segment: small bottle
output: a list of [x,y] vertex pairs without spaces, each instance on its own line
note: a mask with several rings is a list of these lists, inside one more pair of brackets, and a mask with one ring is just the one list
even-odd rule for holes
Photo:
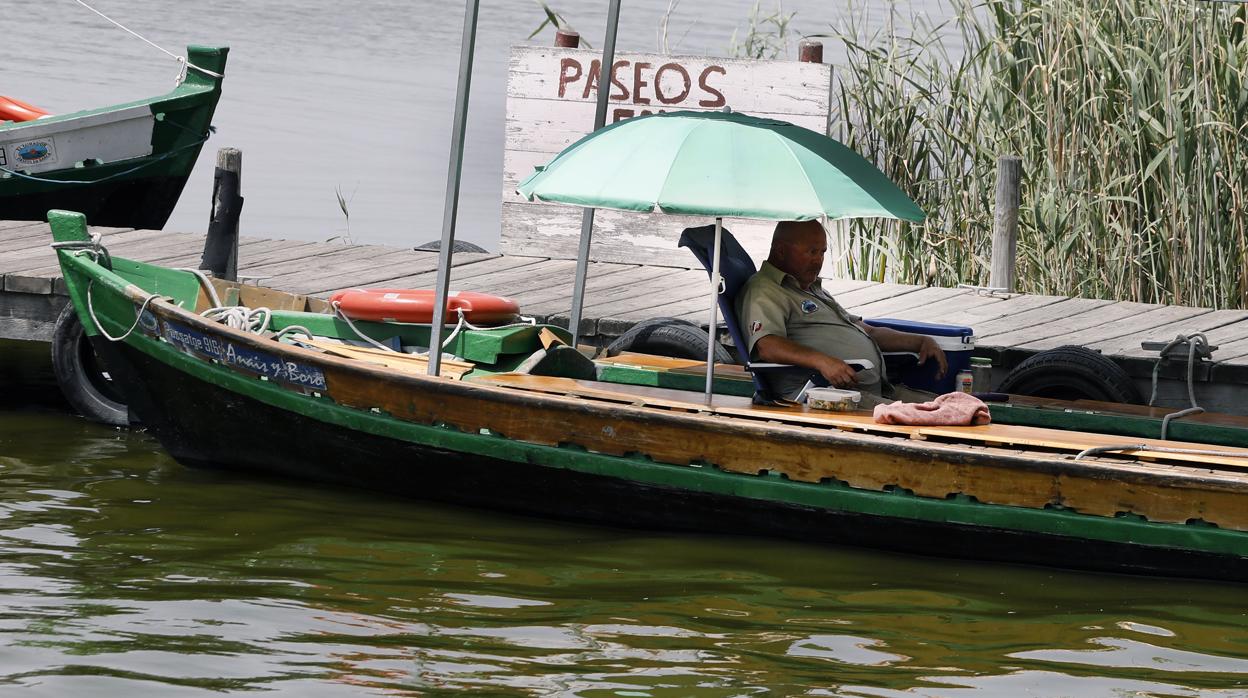
[[992,360],[987,357],[971,357],[971,371],[973,375],[973,379],[974,391],[982,393],[991,391]]
[[956,382],[957,390],[968,394],[974,392],[974,382],[972,370],[966,369],[958,372]]

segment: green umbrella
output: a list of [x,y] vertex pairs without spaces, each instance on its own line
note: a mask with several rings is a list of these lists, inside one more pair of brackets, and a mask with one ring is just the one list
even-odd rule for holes
[[781,220],[836,219],[880,216],[922,222],[924,212],[870,162],[831,138],[787,122],[735,113],[682,111],[637,117],[597,130],[573,144],[519,185],[518,192],[529,200],[565,203],[588,207],[677,214]]
[[[694,112],[684,111],[641,116],[594,131],[564,150],[516,188],[526,199],[612,209],[715,217],[716,229],[711,279],[705,400],[711,405],[719,270],[722,217],[736,217],[777,220],[796,220],[880,217],[922,221],[925,213],[871,163],[831,138],[787,122],[728,112]],[[572,317],[580,319],[575,306]]]

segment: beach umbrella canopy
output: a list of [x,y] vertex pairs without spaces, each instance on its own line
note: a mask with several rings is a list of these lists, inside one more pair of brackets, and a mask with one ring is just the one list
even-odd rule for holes
[[831,138],[784,121],[751,116],[742,113],[681,111],[635,117],[595,131],[564,150],[520,184],[516,191],[528,199],[630,211],[778,220],[834,219],[876,217],[922,221],[925,213],[869,161]]

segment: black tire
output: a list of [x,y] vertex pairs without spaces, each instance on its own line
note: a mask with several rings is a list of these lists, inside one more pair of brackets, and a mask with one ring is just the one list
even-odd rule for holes
[[1071,400],[1083,399],[1133,404],[1143,404],[1142,396],[1126,372],[1112,360],[1095,351],[1080,346],[1068,345],[1039,353],[1027,358],[1009,373],[997,389],[1001,392],[1029,396]]
[[[606,352],[606,356],[615,356],[624,351],[698,360],[706,360],[708,333],[691,322],[674,318],[661,317],[646,320],[636,324],[609,345]],[[715,343],[714,354],[716,363],[734,363],[730,354],[722,345]]]
[[128,408],[120,391],[108,375],[85,334],[83,327],[71,303],[66,305],[57,319],[52,342],[52,361],[55,378],[65,398],[78,413],[89,420],[108,425],[122,427],[129,425]]

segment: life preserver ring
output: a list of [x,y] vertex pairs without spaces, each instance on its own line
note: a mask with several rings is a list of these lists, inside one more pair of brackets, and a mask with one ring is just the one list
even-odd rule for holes
[[[432,323],[435,298],[435,291],[426,289],[349,289],[334,293],[330,298],[330,303],[337,303],[340,310],[350,318],[360,320],[424,323]],[[457,322],[458,311],[462,311],[466,320],[474,325],[498,325],[514,321],[520,309],[516,302],[508,298],[481,293],[464,291],[449,294],[447,301],[446,323]]]
[[0,121],[8,121],[21,122],[34,120],[49,115],[48,111],[6,96],[0,95]]

